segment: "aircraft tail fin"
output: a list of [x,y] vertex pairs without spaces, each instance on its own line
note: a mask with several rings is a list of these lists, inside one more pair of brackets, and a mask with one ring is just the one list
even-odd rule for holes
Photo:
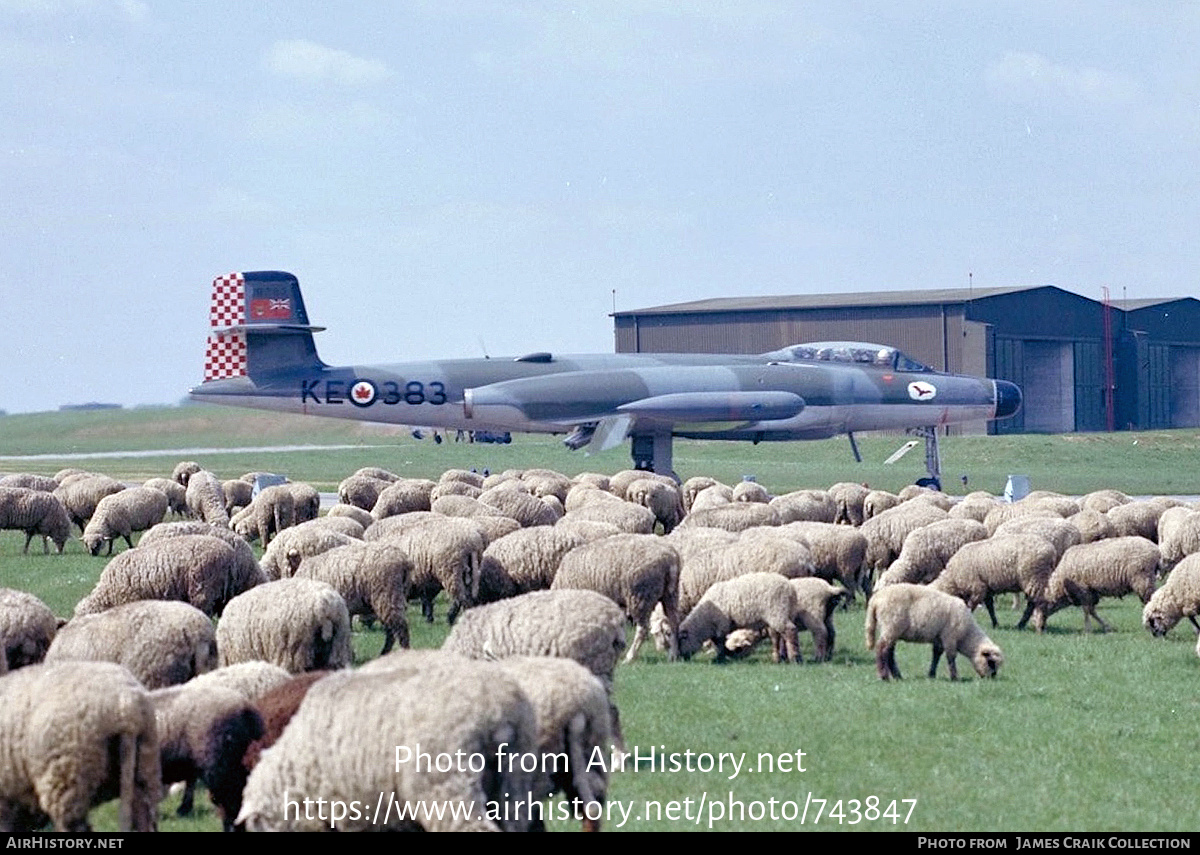
[[259,375],[290,368],[319,369],[323,364],[317,355],[312,333],[324,328],[309,325],[298,281],[292,274],[274,271],[223,274],[214,279],[210,307],[210,333],[207,343],[204,371],[204,381]]

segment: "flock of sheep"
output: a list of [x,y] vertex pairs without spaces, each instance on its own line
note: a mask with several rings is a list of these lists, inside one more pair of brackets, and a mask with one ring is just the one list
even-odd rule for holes
[[[187,782],[180,812],[190,812],[196,781],[204,782],[227,829],[278,830],[396,828],[528,830],[542,823],[514,804],[560,791],[580,804],[583,827],[598,828],[609,780],[582,759],[623,744],[612,684],[619,659],[632,660],[649,638],[673,660],[712,648],[717,659],[737,658],[765,640],[776,662],[801,662],[800,632],[810,632],[814,660],[829,659],[837,641],[832,614],[861,594],[867,599],[865,637],[881,679],[899,678],[894,649],[900,640],[932,645],[931,678],[943,653],[952,679],[961,653],[981,676],[995,676],[1004,656],[971,614],[983,604],[996,627],[994,597],[1008,592],[1027,603],[1019,625],[1042,630],[1050,614],[1077,605],[1089,630],[1099,598],[1135,593],[1145,605],[1143,623],[1157,637],[1187,616],[1200,633],[1200,513],[1168,499],[1136,501],[1110,490],[1075,499],[1041,492],[1011,504],[977,492],[955,502],[941,493],[911,487],[896,495],[847,483],[771,497],[761,485],[694,478],[684,483],[638,471],[570,477],[545,469],[488,475],[452,469],[435,482],[364,468],[340,483],[338,504],[321,516],[317,491],[305,484],[254,487],[260,472],[225,482],[193,463],[181,463],[171,475],[133,488],[104,475],[65,470],[54,477],[16,474],[0,479],[0,529],[16,529],[62,549],[75,527],[92,555],[125,542],[65,623],[28,593],[0,588],[0,789],[0,829],[85,829],[93,805],[119,796],[122,828],[153,830],[164,784]],[[452,628],[440,650],[411,650],[407,604],[419,599],[422,619],[432,621],[437,595],[445,596]],[[400,800],[446,800],[477,806],[471,814],[418,820],[375,804],[379,792]],[[353,669],[349,630],[355,617],[380,624],[385,640],[379,657]],[[400,745],[437,757],[480,757],[479,764],[389,762]],[[546,759],[535,770],[497,760],[504,752]]]

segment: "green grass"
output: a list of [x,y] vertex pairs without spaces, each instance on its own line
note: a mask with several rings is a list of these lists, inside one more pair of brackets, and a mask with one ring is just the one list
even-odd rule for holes
[[[901,644],[897,654],[904,681],[881,683],[862,641],[863,606],[839,613],[834,662],[773,666],[761,650],[747,660],[716,666],[707,655],[675,664],[645,646],[639,661],[618,668],[615,691],[629,749],[747,754],[748,760],[803,751],[805,772],[728,772],[627,770],[612,775],[610,802],[636,805],[625,829],[684,830],[707,828],[712,799],[740,801],[751,814],[775,798],[777,814],[812,796],[842,803],[843,821],[827,816],[805,828],[939,831],[1192,831],[1200,789],[1190,768],[1200,714],[1194,635],[1185,622],[1159,641],[1140,627],[1140,603],[1130,598],[1100,604],[1114,632],[1085,635],[1077,608],[1054,614],[1044,635],[1013,629],[1019,614],[1000,607],[1001,628],[991,633],[1007,658],[996,680],[979,680],[961,660],[962,683],[926,678],[930,648]],[[250,469],[274,469],[329,485],[367,462],[428,476],[454,466],[549,466],[566,471],[614,471],[627,465],[623,449],[590,458],[566,452],[551,438],[519,438],[510,446],[458,446],[374,433],[354,437],[357,426],[319,420],[293,420],[229,410],[190,407],[173,410],[4,417],[0,422],[0,455],[43,453],[47,447],[111,452],[129,448],[323,443],[361,445],[356,449],[264,455],[228,452],[200,460],[228,477]],[[1034,487],[1079,493],[1110,486],[1134,493],[1200,493],[1192,464],[1199,440],[1189,431],[1148,434],[951,438],[943,444],[947,475],[970,472],[970,488],[1001,489],[1007,472],[1030,474]],[[844,441],[762,445],[678,442],[675,466],[682,476],[710,472],[727,481],[752,473],[774,492],[853,479],[896,488],[919,474],[920,460],[905,461],[906,471],[877,463],[901,442],[897,437],[860,437],[866,463],[854,464]],[[79,541],[69,542],[65,556],[21,555],[22,535],[0,534],[0,585],[32,591],[64,617],[91,587],[106,561],[86,555]],[[112,457],[81,462],[0,463],[0,470],[53,472],[62,465],[79,465],[113,474],[164,474],[178,457]],[[894,800],[917,799],[908,823],[883,818],[854,824],[851,800],[870,797],[884,809]],[[218,830],[217,819],[203,796],[194,820],[175,819],[173,798],[160,807],[162,830]],[[445,635],[444,602],[439,600],[438,621],[427,626],[414,605],[409,614],[414,647],[437,647]],[[646,801],[695,812],[700,798],[707,800],[702,821],[645,819]],[[713,824],[719,830],[797,829],[798,821],[747,818]],[[382,632],[357,630],[354,639],[356,662],[378,655]],[[97,829],[116,828],[115,807],[109,803],[92,814]],[[574,830],[575,824],[555,821],[552,828]]]

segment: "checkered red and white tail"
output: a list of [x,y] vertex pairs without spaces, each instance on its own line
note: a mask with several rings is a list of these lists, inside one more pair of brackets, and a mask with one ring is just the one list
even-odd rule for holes
[[208,336],[204,370],[204,382],[247,375],[247,345],[245,332],[227,329],[245,325],[246,288],[242,273],[233,273],[215,278],[213,284],[210,311],[210,326],[214,331]]

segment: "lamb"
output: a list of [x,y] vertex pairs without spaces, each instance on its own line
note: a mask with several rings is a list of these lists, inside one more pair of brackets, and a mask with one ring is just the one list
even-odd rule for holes
[[332,586],[319,580],[294,578],[268,582],[231,599],[217,628],[217,640],[220,666],[253,660],[262,660],[276,664],[292,673],[328,668],[337,669],[351,665],[350,620],[346,603]]
[[397,641],[404,649],[409,646],[409,629],[406,616],[406,597],[413,564],[401,548],[384,542],[355,544],[341,547],[304,559],[294,571],[293,578],[317,579],[333,586],[345,601],[350,616],[358,615],[378,618],[385,630],[385,640],[380,655],[388,653]]
[[1073,546],[1064,553],[1048,582],[1046,594],[1046,616],[1071,604],[1083,608],[1085,630],[1091,632],[1090,618],[1095,618],[1105,632],[1111,627],[1094,612],[1097,603],[1102,596],[1122,596],[1128,593],[1136,593],[1145,605],[1153,594],[1161,560],[1159,549],[1153,542],[1139,536],[1126,536]]
[[1155,637],[1162,637],[1183,618],[1187,617],[1200,634],[1200,625],[1196,617],[1200,612],[1200,554],[1193,554],[1186,557],[1172,569],[1162,587],[1155,591],[1143,609],[1142,624]]
[[866,648],[875,652],[878,677],[883,680],[902,678],[895,660],[895,647],[898,640],[931,643],[934,651],[928,676],[934,679],[941,654],[945,652],[951,680],[957,681],[956,655],[960,652],[969,657],[979,677],[995,677],[1004,657],[1000,648],[986,636],[975,621],[966,604],[958,598],[927,586],[904,583],[898,583],[878,590],[868,602],[865,629]]
[[189,683],[150,692],[150,699],[155,711],[163,785],[183,780],[187,784],[177,812],[180,816],[190,815],[193,809],[196,780],[204,783],[227,831],[233,831],[233,820],[238,814],[248,773],[242,761],[249,745],[262,736],[264,729],[262,717],[252,702],[239,691],[217,686],[198,686]]
[[[819,661],[831,660],[836,635],[833,614],[838,605],[851,598],[851,593],[841,586],[815,577],[800,577],[788,580],[796,595],[796,610],[793,615],[793,620],[797,625],[797,630],[806,629],[812,634],[814,646],[814,660]],[[784,651],[779,651],[776,658],[782,658]]]
[[966,544],[951,559],[931,587],[962,599],[972,612],[981,602],[987,609],[994,629],[998,626],[993,599],[996,594],[1008,592],[1023,592],[1027,600],[1025,612],[1017,624],[1018,629],[1023,628],[1032,616],[1036,631],[1043,632],[1045,622],[1045,591],[1059,557],[1055,545],[1036,534],[998,534],[990,539]]
[[212,622],[205,613],[183,602],[159,600],[143,600],[122,605],[94,614],[81,615],[66,623],[58,632],[45,657],[47,662],[86,660],[111,662],[125,666],[147,689],[157,689],[185,682],[217,666],[216,637]]
[[34,831],[49,819],[57,831],[90,831],[87,814],[94,805],[120,795],[119,821],[121,830],[154,831],[157,807],[161,795],[159,749],[154,716],[147,690],[123,667],[110,663],[84,662],[31,665],[0,678],[0,791],[0,831]]
[[627,616],[637,629],[625,659],[628,663],[635,658],[650,629],[650,617],[656,604],[661,602],[668,628],[671,632],[668,658],[673,662],[678,656],[674,632],[679,622],[678,606],[680,563],[678,552],[654,535],[617,535],[577,546],[563,557],[550,589],[588,589],[604,594],[624,609]]
[[233,592],[239,561],[237,553],[223,541],[210,535],[186,535],[162,540],[121,553],[106,565],[92,591],[75,606],[75,616],[94,613],[127,603],[145,599],[178,600],[189,603],[209,615],[219,614]]
[[84,530],[82,538],[85,546],[93,556],[98,555],[102,546],[107,543],[108,549],[107,554],[111,555],[114,538],[121,537],[126,541],[128,548],[132,548],[131,534],[149,529],[162,521],[168,510],[169,501],[166,495],[160,491],[150,487],[132,487],[104,497],[97,505],[94,513]]
[[29,545],[35,535],[41,534],[43,541],[44,555],[49,553],[49,540],[53,540],[60,555],[63,551],[65,544],[71,535],[71,522],[66,509],[54,494],[21,487],[0,487],[0,529],[18,529],[27,534],[22,552],[28,555]]
[[58,621],[48,606],[32,594],[9,588],[0,588],[0,674],[42,661],[58,630]]
[[[252,831],[281,830],[525,830],[536,826],[527,805],[545,794],[546,782],[540,772],[523,772],[519,763],[505,763],[506,753],[518,758],[537,749],[537,722],[532,703],[510,676],[495,664],[446,658],[409,677],[388,672],[332,674],[314,684],[279,740],[263,754],[247,783],[237,823]],[[333,818],[289,807],[316,798],[352,805],[376,805],[380,793],[390,793],[387,809],[368,814],[352,810]],[[417,802],[466,805],[469,809],[413,819],[403,806]],[[418,764],[416,755],[483,758],[482,768],[474,762],[458,764],[443,773],[438,765]]]
[[796,593],[787,580],[776,573],[756,573],[742,575],[713,585],[680,625],[678,631],[678,651],[686,660],[698,652],[705,642],[711,640],[717,643],[717,662],[725,659],[724,638],[736,628],[767,629],[773,643],[774,661],[800,662],[797,632],[793,617],[797,610]]
[[220,525],[228,526],[230,521],[220,481],[213,473],[203,470],[192,474],[188,479],[186,490],[186,501],[189,513],[193,518]]

